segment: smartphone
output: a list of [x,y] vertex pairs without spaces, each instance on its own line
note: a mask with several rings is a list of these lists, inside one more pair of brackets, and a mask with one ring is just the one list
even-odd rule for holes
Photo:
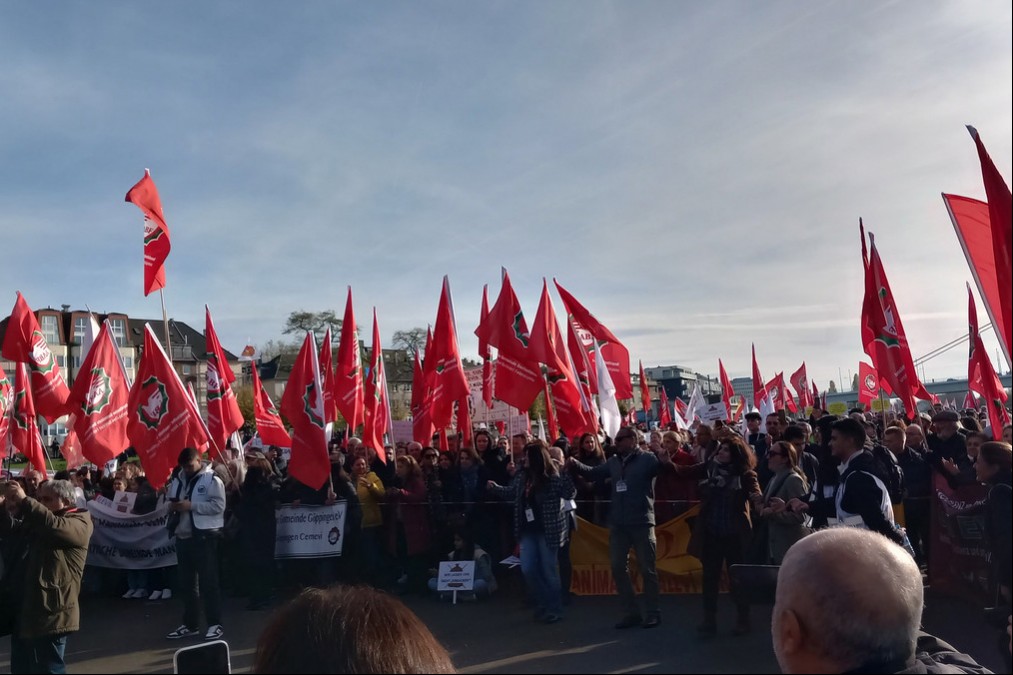
[[216,640],[180,649],[175,652],[173,658],[173,672],[182,675],[196,675],[204,673],[213,674],[226,674],[231,673],[230,655],[227,642],[220,640]]

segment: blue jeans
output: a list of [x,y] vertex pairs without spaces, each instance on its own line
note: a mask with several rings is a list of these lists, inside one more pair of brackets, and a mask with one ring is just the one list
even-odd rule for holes
[[562,615],[561,587],[558,564],[558,552],[550,549],[544,536],[540,534],[522,533],[520,539],[520,549],[521,569],[526,582],[533,593],[539,609],[548,614]]
[[65,673],[66,669],[64,661],[64,657],[67,634],[58,634],[29,639],[11,638],[11,673]]

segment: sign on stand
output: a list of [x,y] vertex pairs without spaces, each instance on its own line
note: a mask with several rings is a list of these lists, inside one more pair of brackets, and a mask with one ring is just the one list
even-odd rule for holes
[[457,603],[457,592],[462,591],[472,591],[474,587],[475,561],[440,561],[437,580],[437,591],[442,592],[453,592],[453,605]]

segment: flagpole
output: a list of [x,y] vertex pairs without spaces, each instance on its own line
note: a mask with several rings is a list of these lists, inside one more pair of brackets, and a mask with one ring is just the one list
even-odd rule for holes
[[159,290],[163,320],[166,342],[167,354],[170,364],[173,364],[170,333],[169,332],[169,326],[164,298],[164,289],[160,288]]

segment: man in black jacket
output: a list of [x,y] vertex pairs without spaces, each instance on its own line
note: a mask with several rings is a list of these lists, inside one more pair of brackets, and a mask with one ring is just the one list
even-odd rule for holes
[[919,630],[924,604],[924,592],[920,570],[909,555],[876,534],[853,528],[830,528],[801,539],[787,553],[778,574],[775,605],[772,614],[772,637],[775,654],[783,673],[989,673],[968,655],[958,652],[951,646]]
[[846,418],[833,423],[831,430],[831,449],[833,456],[840,461],[840,483],[837,488],[833,500],[814,500],[807,503],[797,498],[790,501],[788,505],[792,511],[811,511],[814,517],[825,516],[828,524],[858,527],[878,532],[899,545],[903,545],[904,537],[895,525],[891,500],[878,466],[870,452],[864,449],[866,432],[862,423],[850,418]]

